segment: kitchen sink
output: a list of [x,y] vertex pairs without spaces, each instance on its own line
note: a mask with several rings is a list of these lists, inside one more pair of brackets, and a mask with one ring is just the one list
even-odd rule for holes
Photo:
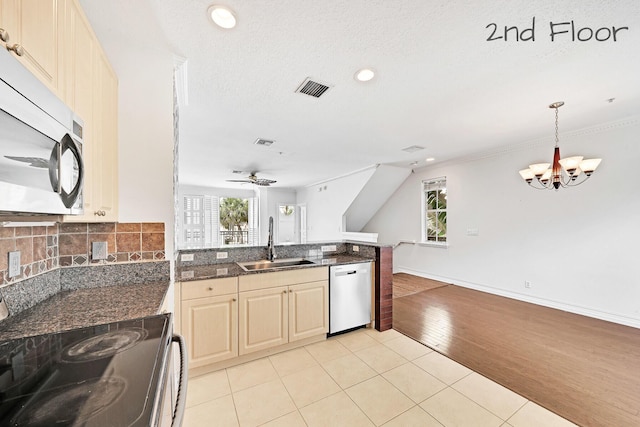
[[273,270],[278,269],[298,266],[311,265],[316,264],[315,262],[307,259],[299,258],[291,258],[287,259],[276,259],[272,261],[267,260],[263,260],[247,262],[238,262],[237,264],[245,271],[250,271]]

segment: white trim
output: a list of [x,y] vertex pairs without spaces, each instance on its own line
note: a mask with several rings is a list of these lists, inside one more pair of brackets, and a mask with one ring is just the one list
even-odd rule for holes
[[439,281],[508,298],[543,306],[585,316],[615,323],[636,328],[640,328],[640,318],[629,317],[575,305],[562,303],[545,299],[522,294],[515,292],[506,291],[489,286],[431,274],[405,267],[399,266],[394,268],[394,273],[404,273]]
[[329,182],[347,177],[353,175],[372,169],[376,169],[381,165],[379,164],[375,164],[353,171],[349,172],[345,174],[311,184],[305,185],[304,188],[309,188],[313,187],[317,185],[321,185]]

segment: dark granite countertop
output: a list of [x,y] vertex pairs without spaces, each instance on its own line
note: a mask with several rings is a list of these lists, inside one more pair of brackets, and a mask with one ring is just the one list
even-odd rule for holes
[[218,263],[205,265],[185,266],[178,268],[176,272],[176,282],[180,282],[217,278],[234,277],[250,274],[258,274],[276,271],[283,271],[304,268],[311,268],[329,265],[340,265],[374,261],[374,259],[366,257],[347,254],[336,254],[322,258],[304,258],[315,262],[315,264],[310,264],[302,266],[297,266],[282,268],[278,268],[277,270],[245,271],[235,263]]
[[159,312],[169,285],[169,281],[160,281],[151,283],[124,285],[106,286],[60,292],[34,306],[0,322],[0,341],[50,333],[154,315]]

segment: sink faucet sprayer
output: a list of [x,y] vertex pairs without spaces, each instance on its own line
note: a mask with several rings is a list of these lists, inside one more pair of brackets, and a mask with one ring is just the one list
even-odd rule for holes
[[267,258],[269,261],[273,261],[276,257],[275,249],[273,241],[273,217],[270,216],[269,219],[268,240],[267,247],[268,255],[267,253]]

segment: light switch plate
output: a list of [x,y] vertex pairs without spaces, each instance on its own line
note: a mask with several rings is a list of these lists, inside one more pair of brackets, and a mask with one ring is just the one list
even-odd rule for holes
[[228,253],[226,252],[216,252],[216,259],[224,259],[228,258]]
[[105,241],[101,242],[92,242],[92,260],[103,260],[107,259],[108,253],[108,243]]
[[194,254],[181,254],[180,260],[183,262],[190,261],[194,261]]
[[321,246],[321,251],[324,252],[335,252],[336,250],[336,245],[328,245],[326,246]]
[[8,253],[8,261],[9,265],[8,274],[9,278],[15,277],[21,275],[20,260],[20,251],[14,251]]
[[355,252],[359,252],[359,246],[355,245],[353,245],[352,250]]

